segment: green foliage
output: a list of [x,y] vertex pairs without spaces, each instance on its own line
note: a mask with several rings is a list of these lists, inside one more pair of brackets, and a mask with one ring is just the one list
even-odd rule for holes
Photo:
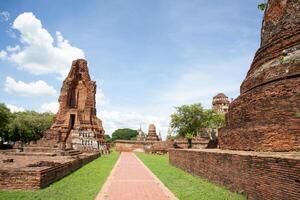
[[225,124],[225,114],[215,112],[214,110],[208,109],[205,114],[206,114],[206,128],[219,128],[224,126]]
[[186,140],[187,138],[188,140],[193,138],[193,134],[191,133],[187,133],[185,136]]
[[0,190],[0,199],[11,200],[30,200],[34,199],[39,200],[93,200],[95,199],[103,184],[104,184],[119,156],[119,153],[113,152],[109,155],[103,155],[99,158],[93,161],[79,169],[73,173],[56,182],[52,184],[48,187],[40,190],[34,191],[12,191]]
[[50,113],[39,113],[32,111],[26,111],[24,112],[20,112],[12,113],[12,117],[10,122],[8,126],[9,126],[9,130],[8,139],[14,141],[20,140],[26,142],[28,142],[32,140],[38,140],[42,135],[43,131],[50,128],[53,122],[54,114]]
[[199,177],[193,176],[187,173],[182,170],[172,166],[169,163],[168,155],[157,155],[140,153],[136,153],[137,155],[152,172],[162,181],[165,186],[171,190],[178,199],[183,200],[245,200],[247,197],[231,192],[223,187],[218,186],[206,180]]
[[131,140],[131,139],[136,137],[138,134],[139,133],[135,130],[127,128],[123,128],[125,129],[118,129],[112,133],[112,141],[119,140]]
[[171,126],[177,134],[184,136],[185,136],[186,133],[190,133],[194,135],[196,135],[199,128],[204,127],[204,118],[205,116],[203,107],[199,104],[193,104],[191,105],[185,105],[178,107],[176,107],[176,111],[175,113],[171,115]]
[[300,112],[297,112],[295,115],[296,118],[300,118]]
[[113,139],[109,136],[111,135],[105,134],[104,139],[105,137],[106,142],[111,142],[112,140]]
[[28,111],[11,113],[9,109],[3,104],[0,104],[0,136],[3,141],[16,141],[20,140],[24,142],[28,142],[32,140],[37,140],[42,136],[42,132],[51,127],[54,118],[54,114],[50,113],[40,113],[32,111]]
[[258,9],[262,11],[264,11],[266,9],[267,3],[261,3],[258,5]]
[[5,106],[6,105],[1,103],[0,106],[0,137],[4,140],[8,133],[8,124],[10,120],[11,116],[10,110]]
[[175,113],[171,115],[171,126],[178,135],[186,137],[184,136],[188,133],[189,133],[193,135],[196,135],[201,128],[218,128],[224,125],[225,123],[225,118],[223,114],[216,113],[215,111],[209,109],[207,110],[203,109],[203,107],[199,104],[193,104],[189,105],[183,105],[179,107],[176,107],[176,111]]

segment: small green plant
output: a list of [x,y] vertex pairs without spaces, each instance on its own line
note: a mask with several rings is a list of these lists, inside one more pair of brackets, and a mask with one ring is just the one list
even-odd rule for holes
[[296,113],[295,116],[296,118],[300,118],[300,111]]
[[187,133],[185,136],[185,137],[188,141],[188,148],[192,148],[192,142],[193,134],[191,133]]
[[187,133],[185,136],[186,139],[188,140],[193,138],[193,134],[191,133]]
[[264,11],[266,9],[267,3],[261,3],[258,5],[258,9],[262,11]]
[[281,65],[282,64],[284,63],[284,58],[286,58],[282,55],[278,58]]

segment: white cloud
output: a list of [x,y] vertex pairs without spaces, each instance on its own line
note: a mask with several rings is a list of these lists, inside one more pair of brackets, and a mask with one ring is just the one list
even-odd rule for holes
[[55,41],[47,30],[43,28],[41,21],[34,16],[32,12],[26,12],[21,14],[15,19],[12,27],[17,30],[21,33],[20,38],[21,48],[20,46],[14,51],[7,51],[7,56],[8,60],[14,64],[20,69],[24,70],[36,75],[43,74],[47,74],[51,73],[58,74],[60,78],[64,78],[67,74],[71,65],[72,61],[79,58],[84,58],[84,52],[80,49],[71,45],[68,40],[65,40],[60,32],[56,32],[56,36]]
[[8,52],[15,52],[20,51],[20,47],[21,46],[17,45],[13,47],[9,46],[7,46],[6,49]]
[[6,59],[7,55],[6,51],[1,50],[0,53],[0,59],[4,59],[2,60]]
[[22,107],[18,107],[14,105],[8,104],[6,104],[7,108],[9,108],[12,113],[17,112],[22,112],[26,110]]
[[96,101],[97,107],[102,106],[108,103],[108,100],[104,94],[101,88],[99,88],[98,90],[97,88],[96,95]]
[[5,85],[5,91],[11,94],[13,94],[23,96],[30,96],[49,95],[56,95],[57,92],[56,91],[52,86],[50,86],[45,82],[41,80],[39,80],[35,82],[26,83],[22,81],[17,81],[11,77],[7,76],[6,78]]
[[4,22],[9,20],[10,16],[9,12],[5,11],[1,11],[0,14],[0,22]]
[[51,112],[56,114],[59,108],[59,103],[57,102],[48,102],[50,103],[46,103],[42,104],[41,108],[41,112]]
[[177,83],[175,83],[163,93],[161,95],[159,101],[161,100],[171,102],[175,105],[178,105],[198,102],[202,103],[206,107],[210,107],[211,102],[212,100],[212,96],[220,92],[228,93],[229,92],[233,92],[238,90],[238,84],[225,83],[220,81],[216,81],[216,79],[209,74],[198,73],[192,70],[192,71],[187,72],[177,79]]

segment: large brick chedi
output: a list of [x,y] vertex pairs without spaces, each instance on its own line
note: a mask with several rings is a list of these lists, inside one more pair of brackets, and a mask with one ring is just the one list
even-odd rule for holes
[[88,70],[87,61],[82,59],[73,61],[71,69],[65,80],[64,80],[59,99],[59,109],[55,121],[50,130],[46,131],[43,139],[49,140],[81,150],[89,150],[98,149],[104,137],[104,130],[102,126],[102,122],[96,115],[96,103],[95,99],[96,91],[96,82],[91,80]]
[[300,0],[269,0],[264,16],[261,33],[261,45],[254,58],[253,62],[247,75],[240,88],[241,95],[230,104],[229,111],[226,117],[226,127],[220,130],[219,135],[219,144],[221,149],[245,150],[266,151],[300,151],[300,120],[299,116],[300,108]]

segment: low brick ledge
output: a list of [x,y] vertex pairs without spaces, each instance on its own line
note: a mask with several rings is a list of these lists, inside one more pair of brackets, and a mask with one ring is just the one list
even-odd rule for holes
[[11,190],[34,190],[46,187],[52,183],[66,176],[92,161],[98,158],[100,155],[98,152],[93,154],[86,155],[84,156],[80,155],[79,158],[70,161],[65,163],[60,164],[56,166],[50,167],[40,167],[36,169],[25,169],[15,170],[17,169],[10,170],[4,169],[6,170],[0,170],[0,189]]
[[300,152],[262,152],[242,151],[211,149],[169,149],[169,156],[170,164],[194,175],[202,177],[210,181],[223,186],[234,192],[244,193],[250,200],[275,200],[279,199],[294,200],[300,199]]

